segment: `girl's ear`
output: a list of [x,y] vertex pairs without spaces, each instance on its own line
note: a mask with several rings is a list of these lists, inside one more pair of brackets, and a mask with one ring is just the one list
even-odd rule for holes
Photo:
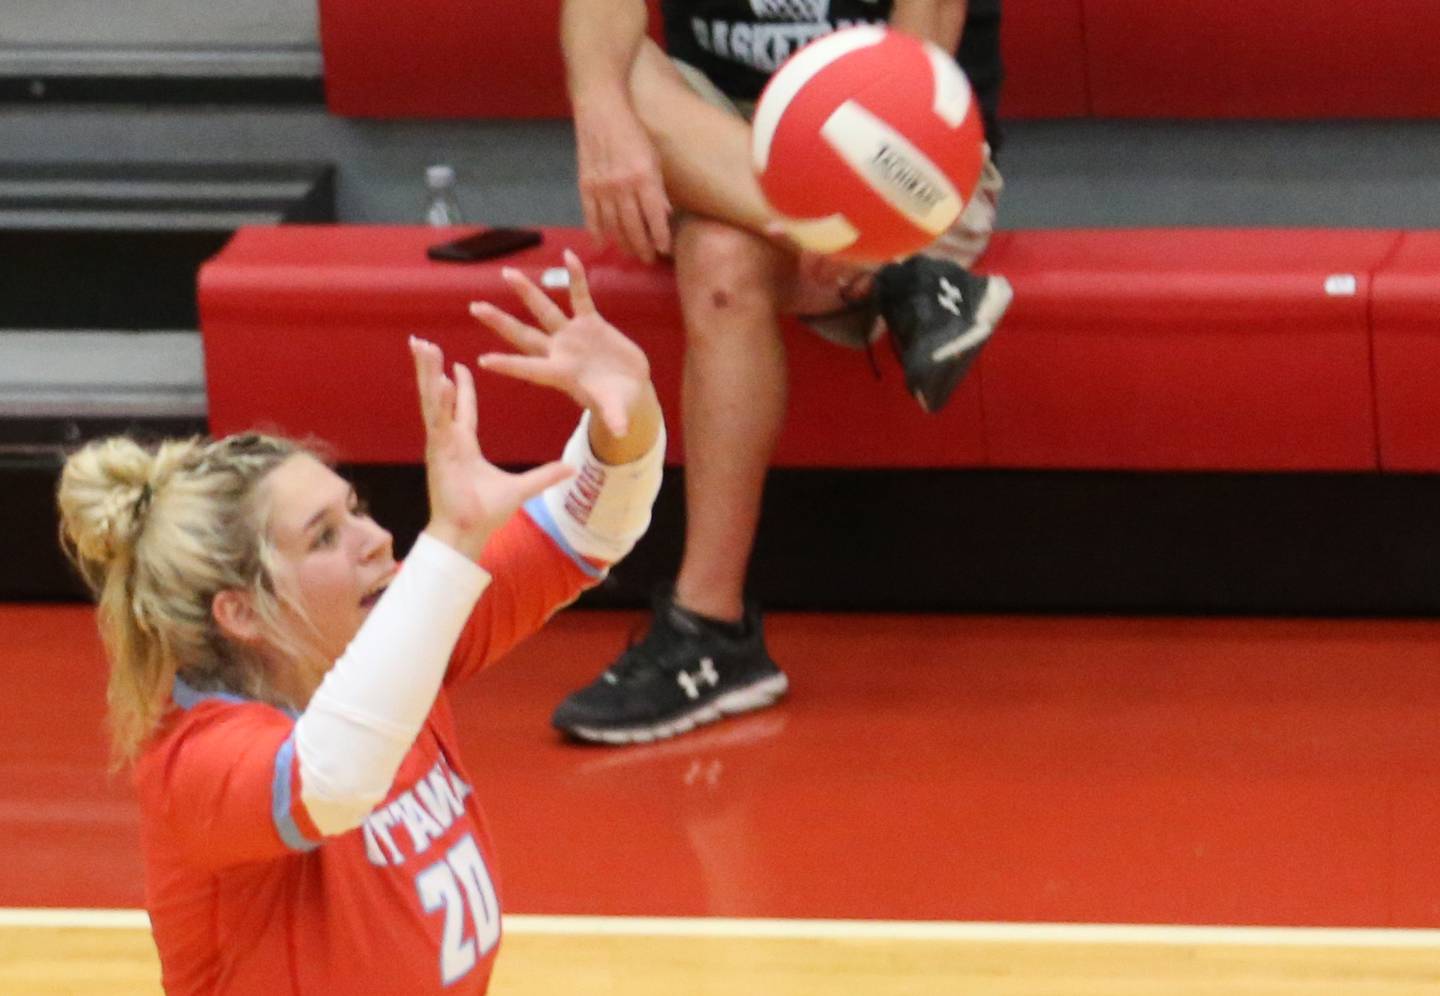
[[221,632],[228,638],[240,644],[251,645],[259,643],[261,635],[261,624],[255,608],[252,593],[234,589],[227,589],[216,593],[212,600],[211,612]]

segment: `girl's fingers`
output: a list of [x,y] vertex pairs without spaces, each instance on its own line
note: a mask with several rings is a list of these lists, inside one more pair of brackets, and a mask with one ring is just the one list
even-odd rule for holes
[[563,379],[549,359],[508,354],[490,353],[481,355],[477,360],[477,365],[486,370],[547,387],[560,387]]
[[438,433],[442,433],[450,427],[454,420],[455,415],[456,393],[455,384],[441,372],[436,375],[436,385],[434,393],[435,402],[433,428]]
[[511,267],[504,267],[501,271],[502,277],[518,295],[541,327],[552,333],[557,331],[567,323],[568,318],[562,309],[520,271]]
[[456,398],[455,384],[445,375],[443,368],[443,354],[437,345],[421,340],[417,358],[418,373],[423,411],[427,428],[434,432],[443,431],[453,421]]
[[487,302],[472,302],[469,309],[472,316],[484,323],[518,349],[529,355],[542,355],[548,350],[549,338],[541,331],[525,323]]
[[521,504],[552,486],[570,478],[575,473],[574,468],[560,461],[555,461],[514,476],[514,480],[522,496]]
[[411,353],[423,423],[428,427],[430,423],[430,407],[427,395],[421,343],[413,334],[408,341],[408,346]]
[[468,367],[460,363],[454,363],[454,369],[457,394],[455,418],[460,427],[473,437],[477,430],[477,410],[475,385],[473,376]]
[[564,252],[564,259],[570,280],[570,297],[572,309],[577,317],[586,314],[596,314],[596,309],[588,285],[588,277],[577,255],[568,248]]
[[419,338],[412,336],[410,340],[410,346],[415,365],[417,388],[419,396],[423,421],[428,430],[435,428],[439,416],[438,403],[439,398],[437,376],[439,372],[439,362],[440,352],[435,345]]

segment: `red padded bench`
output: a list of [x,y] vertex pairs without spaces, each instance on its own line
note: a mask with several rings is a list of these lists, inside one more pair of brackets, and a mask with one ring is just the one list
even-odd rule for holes
[[[1440,67],[1432,41],[1440,32],[1440,5],[1430,0],[1386,0],[1380,3],[1255,0],[1242,4],[1189,0],[1004,0],[1002,45],[1007,71],[1001,110],[1006,118],[1069,118],[1073,117],[1281,119],[1430,118],[1440,115]],[[385,0],[320,0],[328,107],[336,114],[366,117],[558,118],[569,114],[557,32],[559,0],[425,0],[403,5]]]
[[[200,273],[199,295],[212,429],[219,434],[266,422],[291,433],[313,433],[335,444],[342,459],[366,463],[417,460],[422,447],[405,342],[412,331],[433,339],[453,358],[470,359],[499,341],[467,314],[467,302],[482,297],[516,310],[520,305],[499,277],[499,264],[442,264],[426,260],[424,247],[460,233],[419,227],[283,226],[243,229]],[[787,338],[793,367],[790,424],[781,441],[777,458],[789,465],[849,464],[884,466],[977,465],[983,462],[978,384],[963,385],[942,418],[926,418],[904,391],[902,374],[889,355],[880,356],[886,378],[878,384],[865,357],[800,332]],[[646,348],[657,386],[673,424],[678,424],[681,343],[680,318],[669,268],[648,268],[613,253],[597,254],[581,229],[546,229],[543,245],[504,259],[536,278],[561,264],[561,249],[573,246],[588,264],[594,296],[602,310]],[[504,462],[533,462],[554,452],[574,424],[570,403],[539,389],[486,375],[481,382],[481,403],[495,429],[483,437],[489,457]],[[678,431],[671,434],[671,460],[683,460]]]
[[[385,0],[320,0],[320,29],[328,108],[345,116],[387,118],[562,118],[569,114],[558,28],[559,0],[489,0],[481,6],[470,0],[420,0],[402,5]],[[1074,117],[1087,112],[1085,53],[1080,0],[1005,0],[1003,44],[1008,76],[1003,93],[1002,113],[1008,117]],[[658,36],[657,0],[652,0],[652,35]]]
[[1361,3],[1329,0],[1250,0],[1244,3],[1219,3],[1207,0],[1084,0],[1084,39],[1091,114],[1097,117],[1318,119],[1435,117],[1440,114],[1440,64],[1433,42],[1440,30],[1440,5],[1430,0],[1387,0]]
[[[878,350],[884,378],[877,383],[862,355],[830,345],[796,327],[787,337],[792,369],[791,410],[776,462],[787,466],[1059,468],[1161,470],[1375,470],[1380,468],[1369,321],[1372,276],[1401,241],[1396,232],[1304,230],[1036,230],[999,234],[985,265],[1010,276],[1018,296],[1005,324],[943,414],[926,417],[908,397],[889,349]],[[201,272],[199,294],[213,432],[224,433],[259,425],[328,439],[348,462],[418,461],[422,445],[404,339],[413,331],[434,339],[454,358],[472,358],[495,340],[466,313],[466,302],[481,296],[516,307],[495,266],[430,263],[423,247],[455,233],[412,227],[282,226],[244,229]],[[560,264],[560,249],[573,245],[587,261],[600,309],[647,348],[670,420],[677,425],[682,339],[671,271],[592,251],[583,231],[549,228],[544,245],[508,259],[535,277]],[[487,376],[481,381],[483,440],[492,459],[532,463],[553,454],[574,421],[568,402],[540,390]],[[672,435],[671,461],[683,461],[678,431]]]
[[1368,312],[1371,276],[1398,242],[1398,233],[1384,231],[1180,229],[1019,232],[998,236],[984,265],[1013,279],[1017,297],[1003,327],[981,359],[988,463],[995,466],[1060,468],[1274,470],[1372,470],[1378,467]]
[[1440,232],[1410,232],[1403,235],[1395,253],[1375,279],[1372,314],[1378,407],[1379,444],[1382,466],[1390,471],[1440,472]]

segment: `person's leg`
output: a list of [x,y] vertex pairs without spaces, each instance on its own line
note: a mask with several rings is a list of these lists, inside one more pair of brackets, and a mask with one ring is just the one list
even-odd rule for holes
[[779,290],[794,265],[787,254],[760,237],[725,223],[691,215],[684,218],[675,234],[674,256],[686,344],[682,405],[686,474],[686,533],[682,565],[672,593],[659,596],[645,639],[625,650],[598,679],[561,702],[551,724],[574,738],[614,744],[645,742],[672,736],[727,716],[770,706],[786,693],[789,680],[768,656],[759,609],[744,600],[744,581],[756,529],[767,466],[784,417],[786,394],[785,356],[776,311]]
[[687,521],[683,561],[673,592],[656,598],[654,615],[644,639],[627,649],[594,682],[567,697],[552,714],[552,725],[574,738],[613,744],[644,742],[672,736],[720,718],[769,706],[786,693],[789,680],[768,656],[759,609],[744,602],[744,580],[757,525],[766,469],[784,416],[786,393],[785,357],[776,310],[780,289],[794,265],[790,257],[765,239],[725,223],[691,215],[681,221],[674,242],[676,277],[682,308],[686,349],[682,397]]
[[677,211],[723,221],[763,237],[774,216],[761,192],[750,161],[750,125],[735,111],[723,109],[697,92],[654,41],[644,40],[631,72],[630,87],[632,104],[659,152],[668,195]]
[[[761,193],[750,159],[751,128],[742,116],[749,108],[737,107],[698,71],[678,66],[648,39],[639,53],[631,79],[632,99],[660,154],[672,203],[681,214],[699,214],[764,237],[775,217]],[[860,267],[820,278],[793,265],[782,278],[778,307],[781,314],[815,316],[846,310],[869,293],[869,275]],[[836,338],[847,345],[859,345],[862,341],[845,328]],[[794,264],[795,258],[790,249],[765,237],[764,241],[777,247],[782,257]]]
[[785,356],[778,316],[781,288],[793,267],[783,252],[761,237],[720,222],[691,216],[682,223],[675,240],[675,271],[685,323],[686,346],[682,406],[686,461],[686,535],[682,565],[676,581],[675,598],[681,606],[714,619],[739,622],[743,614],[743,584],[758,521],[766,469],[784,419],[787,390]]
[[686,541],[674,597],[682,607],[718,620],[739,621],[743,614],[743,583],[757,524],[765,474],[786,409],[786,368],[778,315],[795,279],[794,257],[762,234],[772,217],[750,166],[750,127],[722,94],[696,91],[709,85],[702,76],[688,80],[658,46],[646,40],[636,61],[630,85],[635,108],[659,152],[671,201],[681,213],[675,238],[674,265],[687,338],[681,410],[686,454]]
[[647,59],[637,89],[642,119],[656,134],[672,202],[682,212],[672,245],[686,346],[682,399],[687,523],[682,565],[672,593],[658,598],[646,638],[625,651],[596,681],[569,696],[555,711],[551,723],[574,738],[619,744],[669,737],[726,715],[766,707],[784,694],[789,682],[767,654],[759,611],[744,602],[744,581],[757,524],[766,471],[786,409],[786,366],[778,316],[783,290],[794,278],[794,256],[761,235],[769,214],[748,166],[748,128],[738,116],[700,100],[669,63]]

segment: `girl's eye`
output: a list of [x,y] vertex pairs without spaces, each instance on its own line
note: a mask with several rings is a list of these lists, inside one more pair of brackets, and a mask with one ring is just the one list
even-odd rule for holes
[[356,497],[352,502],[350,510],[351,514],[355,517],[369,517],[370,513],[369,502],[362,498]]
[[317,535],[311,547],[312,550],[318,549],[327,548],[333,545],[337,536],[337,531],[333,525],[326,525]]

